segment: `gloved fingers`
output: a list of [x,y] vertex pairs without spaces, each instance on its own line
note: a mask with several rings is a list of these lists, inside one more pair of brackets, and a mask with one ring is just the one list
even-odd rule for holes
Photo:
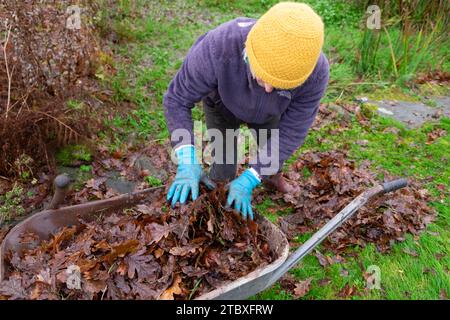
[[241,212],[242,203],[239,199],[235,199],[234,203],[234,207],[236,211]]
[[199,192],[199,184],[197,183],[191,183],[190,188],[191,186],[191,192],[192,200],[194,201],[198,198]]
[[170,187],[167,195],[167,200],[169,201],[172,197],[173,196],[177,186],[177,182],[175,180]]
[[242,217],[244,220],[247,219],[247,209],[248,207],[246,202],[244,201],[242,205],[241,212]]
[[231,207],[232,204],[235,199],[234,195],[230,192],[228,195],[227,200],[226,207]]
[[172,208],[175,207],[176,202],[180,199],[182,187],[184,185],[178,184],[177,184],[175,189],[174,194],[172,198],[172,203],[171,201]]
[[186,201],[188,197],[189,193],[191,189],[191,188],[190,184],[184,184],[181,191],[180,202],[182,204],[184,204]]
[[247,209],[249,216],[251,220],[254,220],[254,215],[252,210],[252,206],[250,202],[248,205],[248,209]]

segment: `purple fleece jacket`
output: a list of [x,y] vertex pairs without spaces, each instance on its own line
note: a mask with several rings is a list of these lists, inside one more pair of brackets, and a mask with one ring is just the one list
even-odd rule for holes
[[[277,116],[281,116],[279,124],[279,168],[301,146],[308,131],[314,120],[318,110],[320,100],[324,94],[329,78],[329,65],[325,55],[321,53],[314,71],[302,85],[292,90],[278,90],[268,93],[252,78],[249,66],[243,59],[246,38],[256,20],[242,17],[225,23],[199,37],[189,51],[180,69],[173,78],[163,99],[164,110],[167,123],[170,133],[179,128],[186,129],[192,133],[193,129],[193,123],[191,113],[194,104],[213,91],[217,91],[226,109],[221,112],[231,114],[246,123],[262,124]],[[267,166],[266,160],[259,157],[257,163],[251,166],[260,174],[261,168]],[[270,151],[271,143],[276,139],[269,139],[265,152]]]

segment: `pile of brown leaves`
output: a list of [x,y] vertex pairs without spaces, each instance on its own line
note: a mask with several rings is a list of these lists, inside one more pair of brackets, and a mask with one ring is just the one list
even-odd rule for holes
[[[300,233],[314,231],[326,223],[356,197],[371,186],[377,183],[375,176],[368,168],[368,162],[363,163],[358,169],[353,161],[346,159],[345,153],[336,151],[318,153],[308,152],[303,154],[292,166],[287,175],[289,179],[295,181],[296,188],[295,193],[284,195],[284,200],[295,207],[294,213],[281,219],[282,230],[291,238]],[[367,243],[375,243],[379,251],[387,251],[394,241],[402,241],[406,232],[416,235],[429,223],[433,220],[435,213],[427,204],[429,197],[425,189],[421,189],[417,183],[411,181],[409,186],[395,192],[379,196],[371,201],[359,210],[357,214],[331,235],[326,242],[327,246],[336,251],[341,251],[352,245],[359,245],[363,246]]]
[[98,221],[82,221],[79,227],[66,227],[53,236],[51,240],[40,243],[33,234],[24,235],[23,240],[34,244],[32,249],[26,250],[21,258],[17,252],[9,253],[9,278],[0,284],[0,298],[17,299],[190,299],[212,290],[227,281],[234,280],[274,260],[267,244],[259,232],[256,222],[245,222],[234,212],[226,212],[222,205],[225,195],[224,189],[220,188],[212,192],[203,194],[198,200],[188,206],[173,210],[164,210],[163,197],[158,201],[137,206],[125,212],[116,212]]
[[442,137],[447,135],[447,131],[443,129],[439,128],[436,128],[427,134],[427,139],[426,144],[430,144],[434,143],[434,141]]
[[344,128],[348,126],[351,120],[351,114],[356,112],[357,106],[342,104],[342,105],[326,103],[321,103],[319,109],[311,130],[318,131],[321,127],[330,123],[334,123],[338,127]]

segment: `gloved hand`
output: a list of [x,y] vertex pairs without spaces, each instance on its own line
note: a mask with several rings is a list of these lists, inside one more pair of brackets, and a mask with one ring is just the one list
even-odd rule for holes
[[195,155],[195,150],[193,145],[185,145],[176,150],[176,154],[178,161],[178,167],[176,176],[174,181],[170,187],[167,196],[168,201],[172,200],[171,204],[173,208],[177,202],[180,201],[181,205],[185,203],[191,191],[192,200],[196,200],[199,194],[199,185],[202,173],[202,169]]
[[227,200],[227,207],[231,206],[234,201],[234,207],[237,211],[241,212],[243,218],[246,219],[248,215],[253,221],[253,214],[251,202],[252,191],[261,181],[251,169],[247,169],[237,178],[233,180],[230,184],[229,188],[229,192]]

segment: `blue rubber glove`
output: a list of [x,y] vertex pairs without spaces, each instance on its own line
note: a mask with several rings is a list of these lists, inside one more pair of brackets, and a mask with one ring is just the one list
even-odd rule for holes
[[255,187],[261,182],[259,178],[249,169],[247,169],[237,178],[231,182],[229,188],[229,192],[227,200],[227,206],[230,207],[234,201],[234,209],[241,213],[243,218],[246,219],[248,215],[253,221],[253,214],[251,202],[252,192]]
[[199,194],[199,185],[202,173],[202,169],[195,155],[195,150],[193,145],[185,145],[176,150],[176,154],[178,161],[178,167],[176,176],[174,181],[170,187],[167,196],[167,200],[170,201],[173,208],[178,201],[183,205],[186,201],[191,191],[192,200],[196,200]]

